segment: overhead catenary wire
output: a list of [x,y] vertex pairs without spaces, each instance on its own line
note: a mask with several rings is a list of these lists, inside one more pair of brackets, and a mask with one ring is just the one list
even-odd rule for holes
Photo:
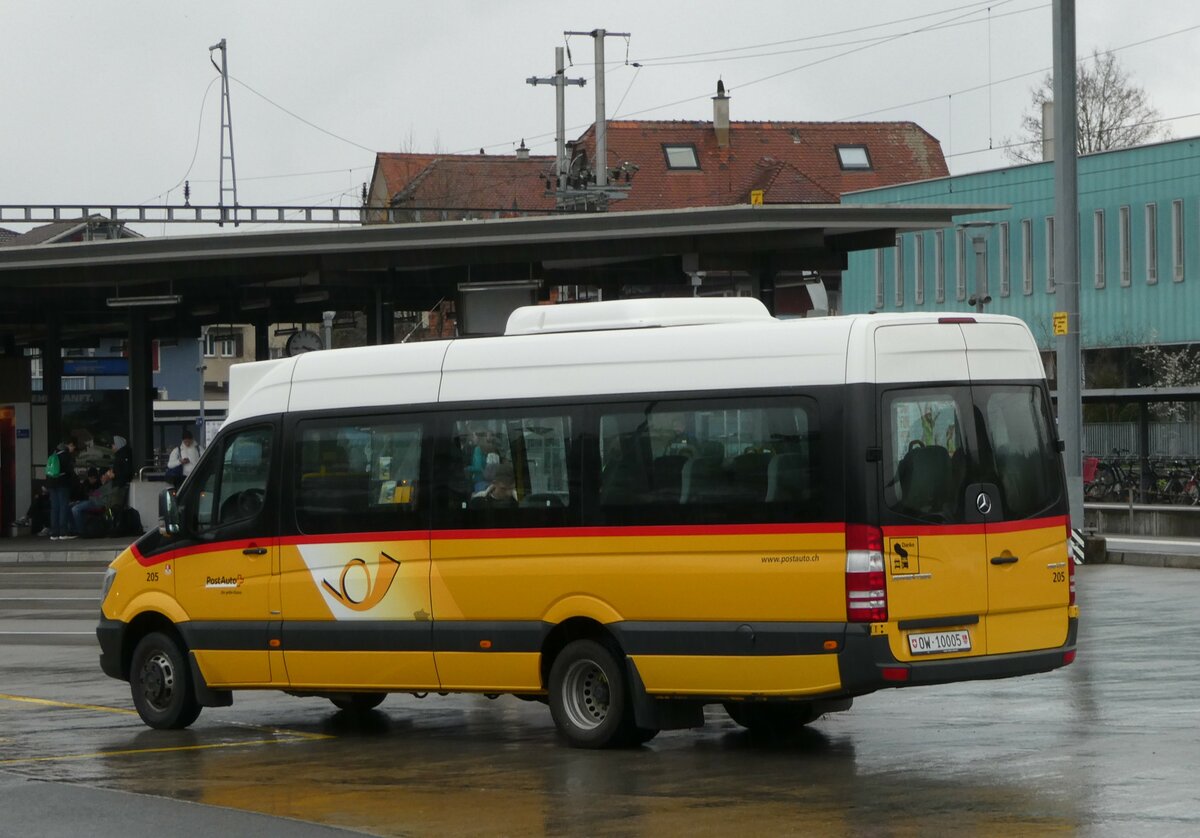
[[[797,43],[843,34],[868,31],[915,20],[937,17],[938,21],[919,28],[876,38],[845,51],[740,84],[730,90],[748,87],[922,32],[983,22],[990,26],[991,17],[1011,16],[1045,8],[1045,4],[993,15],[992,10],[1015,0],[987,0],[952,9],[945,9],[874,24],[799,38],[741,47],[644,59],[628,64],[636,70],[614,114],[618,114],[642,68],[637,63],[729,53],[750,49]],[[954,91],[839,118],[832,121],[849,121],[983,90],[991,91],[994,86],[1048,72],[1050,68],[1041,68],[993,80],[989,63],[989,82]],[[278,103],[240,79],[230,76],[241,86],[291,117],[326,135],[372,154],[378,151],[322,127]],[[1200,23],[1103,51],[1110,54],[1199,29]],[[657,105],[620,115],[627,118],[707,98],[712,94],[706,93]],[[345,167],[332,170],[319,170],[253,177],[242,180],[281,179],[347,171]],[[535,148],[553,141],[554,131],[524,135],[528,146]],[[512,148],[516,140],[500,142],[448,152],[446,156],[467,153],[479,148],[490,150]],[[989,148],[954,152],[946,157],[961,157],[1020,144],[996,145],[989,136]],[[196,145],[187,174],[168,190],[143,204],[157,199],[179,187],[190,173],[198,152],[200,129],[198,125]],[[213,82],[211,81],[203,99],[198,122],[202,123],[205,104]],[[966,9],[949,20],[940,19],[947,14]],[[985,12],[989,16],[980,20],[965,20]],[[572,126],[570,131],[589,127],[589,123]],[[367,170],[373,166],[351,167],[353,171]],[[1089,55],[1079,60],[1089,60]]]
[[[825,44],[821,44],[780,51],[753,53],[745,55],[726,56],[688,60],[666,61],[640,60],[635,65],[655,68],[745,60],[817,51],[864,44],[873,44],[885,42],[901,33],[894,33],[890,35],[883,35]],[[920,31],[924,32],[932,32],[982,23],[986,20],[982,18],[978,20],[960,20],[928,26]],[[1042,3],[1034,6],[1005,13],[995,17],[1009,17],[1050,8],[1050,4]],[[1012,0],[1003,0],[1003,2],[1012,2]]]

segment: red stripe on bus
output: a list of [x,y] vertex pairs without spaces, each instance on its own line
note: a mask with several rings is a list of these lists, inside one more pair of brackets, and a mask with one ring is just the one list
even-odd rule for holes
[[995,533],[1010,533],[1060,527],[1065,527],[1068,516],[1050,516],[1052,517],[1012,521],[947,525],[890,526],[883,528],[886,535],[890,537],[953,535],[982,535],[986,532]]
[[690,536],[842,534],[846,528],[843,522],[807,524],[684,525],[592,527],[465,529],[436,531],[424,530],[364,532],[315,535],[288,536],[279,538],[240,539],[194,545],[147,557],[133,544],[130,549],[136,560],[144,567],[194,555],[220,551],[229,551],[260,546],[274,542],[282,546],[354,543],[377,541],[465,540],[475,539],[643,537]]
[[434,540],[459,540],[505,538],[581,538],[626,537],[687,536],[840,534],[845,530],[844,522],[831,523],[799,524],[691,525],[664,525],[592,527],[531,528],[462,529],[437,531],[433,536]]

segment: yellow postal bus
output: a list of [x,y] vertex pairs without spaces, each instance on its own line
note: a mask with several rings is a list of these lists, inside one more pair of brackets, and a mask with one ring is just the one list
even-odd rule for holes
[[736,722],[751,728],[795,728],[877,689],[1044,672],[1073,660],[1077,621],[1060,450],[1036,345],[1020,320],[998,316],[876,315],[779,322],[755,300],[684,299],[531,307],[514,312],[503,337],[319,352],[232,368],[230,418],[180,491],[164,496],[164,521],[115,560],[107,573],[99,632],[103,672],[130,682],[137,711],[152,728],[185,728],[205,706],[228,706],[236,689],[266,689],[327,697],[346,711],[374,708],[389,692],[510,694],[547,703],[566,741],[585,748],[646,741],[659,730],[702,725],[705,704],[721,703]]

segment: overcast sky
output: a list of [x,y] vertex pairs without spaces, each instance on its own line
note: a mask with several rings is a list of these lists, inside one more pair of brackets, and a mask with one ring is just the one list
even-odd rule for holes
[[[191,179],[193,204],[218,202],[220,89],[208,47],[227,39],[240,204],[356,205],[377,151],[511,152],[523,137],[534,153],[553,154],[554,98],[552,88],[527,86],[526,77],[550,75],[565,30],[608,29],[631,37],[607,39],[608,118],[709,120],[716,80],[725,80],[734,120],[913,120],[939,139],[955,173],[1007,165],[997,146],[1016,135],[1032,89],[1052,63],[1050,0],[778,0],[605,0],[601,2],[465,2],[206,0],[202,3],[0,0],[0,204],[109,203],[182,203],[182,180]],[[1200,52],[1200,5],[1186,0],[1078,0],[1078,53],[1110,48],[1167,119],[1200,112],[1197,63]],[[568,139],[578,135],[594,118],[592,38],[575,36],[568,43],[574,64],[567,74],[589,78],[589,87],[567,89]],[[1200,117],[1168,121],[1176,138],[1200,134]],[[161,225],[138,229],[161,236]]]

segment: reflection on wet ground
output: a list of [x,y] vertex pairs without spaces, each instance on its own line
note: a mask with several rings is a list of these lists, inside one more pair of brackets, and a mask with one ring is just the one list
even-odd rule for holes
[[[613,835],[817,834],[898,836],[940,834],[1188,834],[1200,831],[1200,809],[1191,775],[1200,746],[1195,689],[1200,667],[1184,629],[1192,621],[1194,572],[1095,566],[1079,573],[1084,621],[1079,661],[1067,670],[1029,678],[877,693],[786,741],[754,737],[712,707],[704,730],[666,733],[636,750],[597,752],[570,750],[557,741],[545,707],[511,698],[391,696],[378,710],[356,718],[318,699],[297,699],[275,694],[238,694],[233,707],[206,710],[188,732],[151,732],[129,713],[128,689],[99,675],[91,650],[62,647],[5,650],[0,703],[0,771],[204,803],[390,835],[556,835],[589,832]],[[27,695],[60,703],[17,701]]]

